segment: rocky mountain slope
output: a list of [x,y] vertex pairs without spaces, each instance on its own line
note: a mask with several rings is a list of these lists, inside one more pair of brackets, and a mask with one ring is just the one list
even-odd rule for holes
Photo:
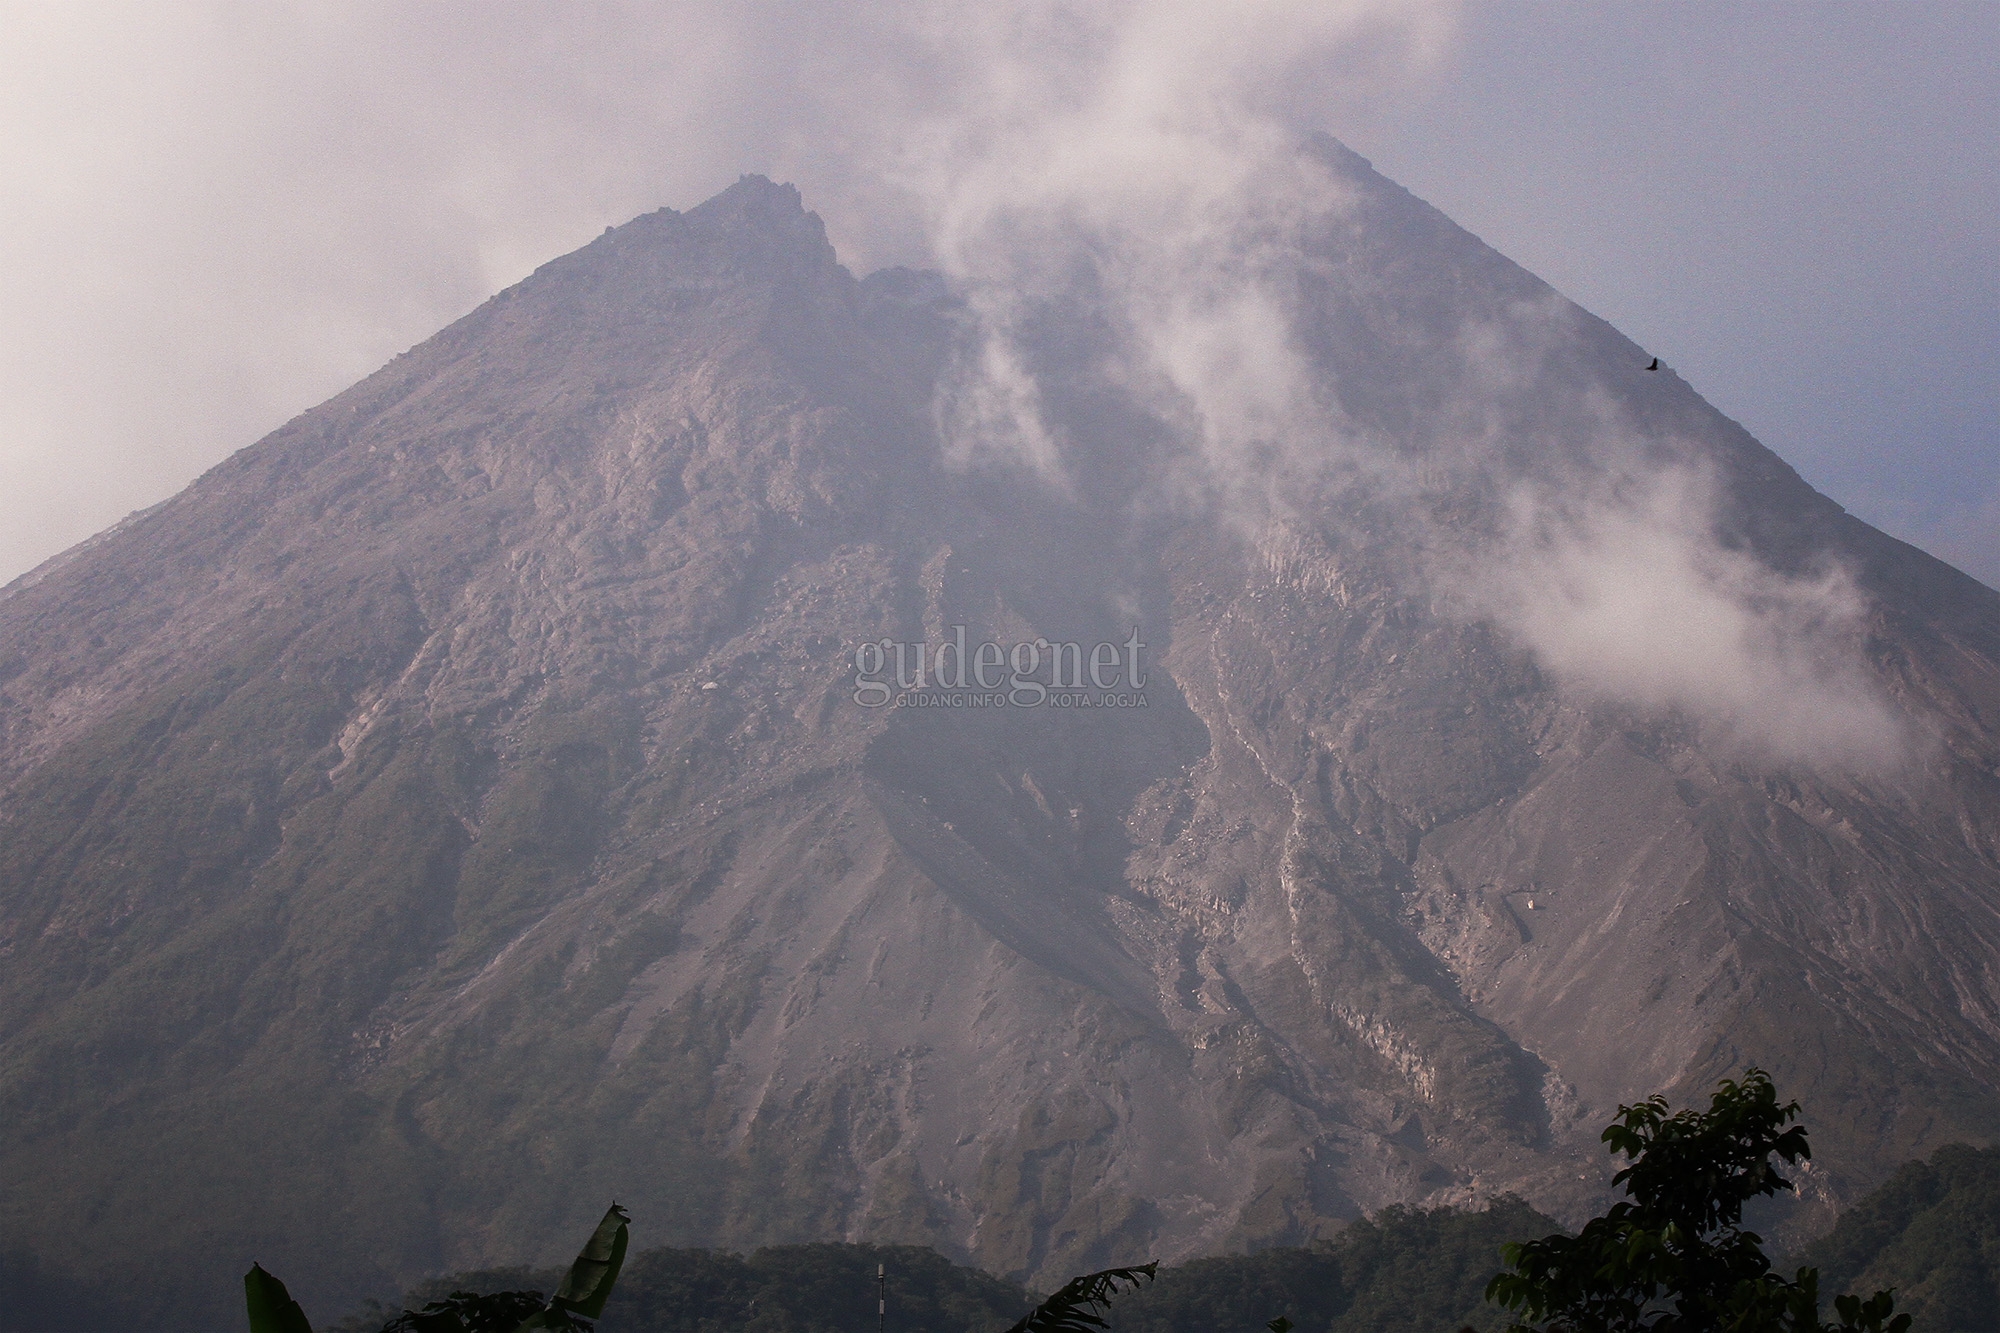
[[[1819,1150],[1808,1193],[1835,1201],[1941,1141],[1984,1138],[2000,1103],[2000,597],[1847,516],[1631,344],[1326,142],[1300,164],[1339,182],[1343,202],[1296,237],[1282,285],[1296,341],[1344,431],[1382,465],[1317,468],[1315,441],[1263,472],[1207,472],[1175,406],[1106,368],[1118,335],[1084,288],[1024,324],[1021,353],[1067,461],[1062,475],[945,448],[937,405],[981,335],[936,277],[897,270],[854,281],[792,189],[751,177],[696,210],[646,215],[563,258],[187,488],[0,592],[0,1248],[29,1247],[58,1272],[122,1274],[158,1327],[229,1317],[235,1275],[255,1256],[315,1309],[392,1291],[422,1272],[550,1259],[616,1195],[644,1244],[922,1243],[1035,1283],[1117,1259],[1303,1241],[1390,1201],[1466,1202],[1511,1189],[1559,1217],[1596,1205],[1608,1174],[1594,1135],[1619,1099],[1694,1088],[1754,1060],[1805,1101]],[[1735,712],[1594,677],[1475,577],[1509,547],[1520,494],[1583,497],[1678,468],[1713,487],[1701,534],[1733,606],[1757,615],[1837,567],[1855,612],[1810,646],[1788,731],[1759,739],[1763,687]],[[961,624],[970,643],[1145,643],[1143,707],[859,707],[857,645],[950,641]],[[1864,695],[1896,743],[1814,746],[1861,732],[1833,711]],[[1821,723],[1810,687],[1851,657]],[[1666,589],[1654,620],[1700,648]],[[1617,419],[1626,462],[1607,468],[1604,422]],[[1243,475],[1282,501],[1245,510]]]

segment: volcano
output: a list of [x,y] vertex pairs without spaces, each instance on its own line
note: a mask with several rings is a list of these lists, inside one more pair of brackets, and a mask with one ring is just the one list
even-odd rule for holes
[[[1215,456],[1185,399],[1111,364],[1131,335],[1087,280],[1024,308],[1009,345],[1057,461],[987,450],[954,410],[993,336],[960,286],[903,268],[852,278],[793,189],[750,176],[707,203],[613,228],[197,480],[0,592],[0,1248],[140,1295],[135,1321],[180,1328],[233,1319],[235,1279],[255,1257],[319,1312],[432,1271],[561,1258],[615,1196],[644,1244],[733,1246],[832,1238],[917,1243],[1039,1285],[1106,1263],[1307,1242],[1390,1202],[1469,1204],[1507,1191],[1575,1220],[1610,1188],[1597,1131],[1619,1103],[1664,1090],[1679,1102],[1751,1063],[1804,1103],[1815,1146],[1801,1227],[1938,1143],[1988,1140],[2000,1097],[2000,596],[1842,512],[1665,367],[1328,140],[1300,153],[1338,198],[1287,234],[1277,317],[1333,433]],[[1615,591],[1639,607],[1631,627],[1599,614]]]

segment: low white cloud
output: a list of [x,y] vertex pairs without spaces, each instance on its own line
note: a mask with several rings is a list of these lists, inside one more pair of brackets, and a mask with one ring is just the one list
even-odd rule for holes
[[1762,759],[1815,761],[1874,770],[1907,758],[1909,737],[1866,672],[1860,647],[1868,605],[1846,568],[1832,561],[1802,576],[1780,573],[1749,552],[1718,541],[1714,484],[1704,469],[1687,467],[1634,476],[1587,497],[1554,495],[1523,487],[1510,496],[1502,539],[1485,564],[1456,571],[1455,591],[1523,643],[1555,677],[1590,694],[1643,708],[1676,710],[1704,724],[1706,738]]
[[[1454,312],[1405,315],[1399,293],[1360,292],[1314,239],[1338,235],[1354,207],[1353,184],[1302,144],[1300,121],[1261,89],[1284,86],[1281,54],[1305,50],[1320,67],[1394,29],[1397,60],[1420,63],[1440,41],[1448,10],[1390,5],[1316,6],[1291,47],[1278,32],[1307,16],[1283,3],[1233,10],[1165,4],[1142,11],[1106,8],[1055,62],[1042,59],[1058,7],[1036,11],[1041,22],[970,38],[995,57],[978,90],[965,93],[899,162],[904,184],[927,205],[936,259],[967,294],[982,335],[954,383],[944,420],[950,456],[971,464],[1009,453],[1068,491],[1087,443],[1070,440],[1034,367],[1041,319],[1056,305],[1095,322],[1088,368],[1070,358],[1047,373],[1089,379],[1163,421],[1186,447],[1170,485],[1247,529],[1291,522],[1293,498],[1356,486],[1423,559],[1420,575],[1441,607],[1498,625],[1576,692],[1644,710],[1675,710],[1700,724],[1710,741],[1760,758],[1874,768],[1898,762],[1906,734],[1871,682],[1858,647],[1866,600],[1838,564],[1788,576],[1716,536],[1717,492],[1692,442],[1648,439],[1625,420],[1617,393],[1561,360],[1582,338],[1580,312],[1549,290]],[[1432,349],[1407,389],[1425,402],[1396,432],[1349,417],[1333,365],[1301,345],[1301,282],[1307,275],[1384,320],[1384,327]],[[1501,511],[1499,523],[1439,528],[1434,500],[1455,495]]]

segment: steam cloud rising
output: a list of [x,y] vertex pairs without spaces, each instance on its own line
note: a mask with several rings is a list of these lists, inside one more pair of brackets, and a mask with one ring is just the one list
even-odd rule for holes
[[1532,649],[1545,667],[1596,692],[1639,706],[1677,708],[1709,724],[1715,736],[1765,758],[1818,760],[1871,769],[1906,757],[1907,738],[1864,672],[1857,644],[1867,605],[1845,568],[1831,564],[1806,577],[1788,576],[1714,540],[1712,481],[1692,468],[1634,480],[1628,499],[1576,508],[1519,492],[1511,499],[1506,560],[1483,574],[1466,570],[1459,587],[1472,603]]
[[[1462,534],[1434,533],[1421,575],[1445,604],[1500,625],[1554,673],[1592,694],[1644,708],[1675,708],[1704,724],[1712,738],[1765,757],[1875,767],[1904,756],[1904,731],[1871,684],[1856,645],[1866,601],[1841,567],[1787,576],[1716,539],[1717,484],[1686,441],[1651,439],[1592,384],[1569,384],[1589,406],[1581,421],[1495,422],[1494,402],[1529,399],[1548,387],[1550,346],[1574,331],[1576,311],[1550,292],[1430,333],[1445,353],[1422,389],[1438,395],[1415,439],[1398,440],[1347,413],[1324,365],[1297,338],[1300,277],[1335,267],[1313,239],[1338,232],[1355,204],[1345,183],[1301,143],[1294,70],[1424,60],[1445,35],[1438,11],[1382,5],[1229,7],[1167,4],[1097,11],[1094,23],[1061,5],[968,27],[961,39],[996,58],[946,112],[929,120],[896,163],[897,182],[924,205],[933,259],[968,293],[986,338],[944,405],[947,446],[964,463],[1007,451],[1068,491],[1076,452],[1031,368],[1034,318],[1083,287],[1111,339],[1099,375],[1141,401],[1172,404],[1196,465],[1176,479],[1250,530],[1289,518],[1285,496],[1327,478],[1391,504],[1404,525],[1426,526],[1425,492],[1471,486],[1498,496],[1503,518],[1487,542],[1469,550]],[[1585,462],[1558,480],[1508,476],[1493,454],[1540,429]]]
[[[948,451],[963,463],[1010,456],[1074,490],[1082,446],[1051,411],[1032,345],[1035,319],[1084,288],[1110,337],[1097,374],[1151,408],[1186,446],[1157,502],[1200,500],[1249,530],[1282,519],[1300,480],[1361,489],[1421,522],[1427,493],[1479,483],[1501,499],[1504,521],[1475,560],[1440,535],[1420,574],[1449,605],[1499,623],[1555,672],[1607,698],[1682,710],[1780,758],[1870,763],[1894,757],[1900,732],[1851,646],[1863,599],[1839,570],[1786,578],[1715,541],[1712,483],[1607,409],[1587,421],[1495,422],[1493,398],[1533,399],[1542,347],[1566,331],[1572,312],[1550,294],[1427,332],[1444,354],[1420,439],[1403,438],[1352,407],[1298,331],[1300,283],[1346,281],[1328,249],[1355,205],[1339,173],[1301,149],[1301,130],[1354,114],[1388,86],[1426,77],[1454,41],[1458,7],[1443,0],[1252,0],[1248,4],[937,1],[877,10],[793,4],[601,8],[587,25],[536,6],[491,5],[489,23],[440,29],[403,7],[361,5],[275,16],[259,7],[217,4],[198,22],[165,20],[141,6],[76,39],[79,64],[113,46],[169,52],[150,67],[191,70],[191,111],[169,128],[177,140],[126,146],[136,175],[181,168],[209,153],[331,164],[290,198],[255,212],[273,226],[314,231],[351,185],[321,143],[376,138],[406,159],[409,210],[373,218],[332,262],[370,261],[347,326],[327,335],[374,361],[395,348],[355,335],[373,310],[417,303],[430,323],[582,238],[551,198],[588,198],[606,222],[720,187],[747,161],[773,162],[829,218],[836,247],[858,270],[898,261],[940,267],[966,295],[984,336],[939,405]],[[68,417],[192,391],[242,400],[246,435],[262,406],[297,394],[284,366],[256,367],[244,385],[189,384],[171,346],[203,335],[167,295],[134,331],[166,349],[150,379],[102,388],[103,402],[63,385],[20,408],[9,464],[45,458]],[[1563,489],[1490,470],[1494,450],[1542,428],[1597,461],[1589,484]],[[266,131],[203,91],[245,78],[285,83],[301,113]],[[257,235],[214,255],[243,273],[244,301],[281,299],[284,275]],[[523,45],[538,60],[567,60],[586,72],[558,103],[520,95]],[[58,113],[81,117],[40,140],[50,152],[85,150],[91,99],[140,95],[84,80]],[[556,179],[481,155],[497,120],[509,134],[546,140]],[[42,277],[26,299],[74,319],[104,318],[72,276]],[[653,121],[634,139],[629,102],[594,90],[646,88]],[[222,230],[244,201],[224,199],[184,216]],[[633,145],[632,156],[563,149],[608,135]],[[384,50],[439,77],[370,68]],[[228,45],[206,41],[201,22],[230,29]],[[358,358],[319,392],[371,368]],[[61,478],[20,473],[55,496]]]

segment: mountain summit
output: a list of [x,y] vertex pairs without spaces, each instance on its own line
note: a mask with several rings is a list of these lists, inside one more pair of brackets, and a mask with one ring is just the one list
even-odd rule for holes
[[[1693,1091],[1754,1061],[1804,1101],[1818,1151],[1807,1194],[1834,1202],[1937,1143],[1985,1136],[2000,1103],[2000,596],[1842,513],[1665,368],[1328,141],[1300,159],[1331,186],[1257,274],[1310,407],[1221,430],[1216,405],[1126,371],[1133,338],[1086,274],[1018,314],[1001,364],[976,299],[907,269],[853,280],[794,190],[752,176],[687,214],[663,210],[607,232],[148,510],[0,590],[0,1244],[156,1296],[135,1318],[165,1328],[228,1319],[235,1275],[255,1256],[318,1310],[435,1270],[551,1257],[615,1195],[651,1244],[730,1245],[841,1238],[923,1243],[1040,1284],[1106,1262],[1305,1241],[1391,1201],[1470,1202],[1508,1190],[1575,1217],[1608,1187],[1595,1131],[1621,1099]],[[978,407],[1012,382],[1049,451],[989,448]],[[1172,348],[1240,352],[1266,323]]]

